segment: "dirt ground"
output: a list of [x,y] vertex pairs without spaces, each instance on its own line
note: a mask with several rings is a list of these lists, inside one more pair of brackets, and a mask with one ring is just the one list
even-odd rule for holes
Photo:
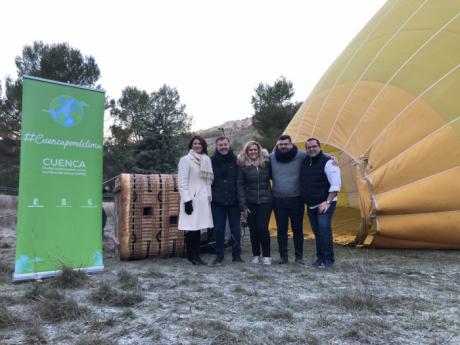
[[[230,252],[226,252],[225,264],[219,267],[190,265],[184,258],[156,258],[139,261],[119,262],[109,238],[114,224],[109,220],[105,235],[104,272],[100,274],[54,278],[40,282],[10,283],[14,257],[15,233],[13,216],[2,217],[14,213],[15,203],[3,200],[0,209],[0,308],[0,344],[210,344],[460,344],[460,252],[427,250],[378,250],[336,246],[336,267],[327,271],[294,264],[265,266],[250,264],[250,248],[246,240],[243,246],[244,263],[232,264]],[[305,247],[307,261],[313,261],[314,242],[306,241]],[[272,257],[277,258],[276,238],[272,238]],[[207,254],[203,257],[210,263],[214,257]]]

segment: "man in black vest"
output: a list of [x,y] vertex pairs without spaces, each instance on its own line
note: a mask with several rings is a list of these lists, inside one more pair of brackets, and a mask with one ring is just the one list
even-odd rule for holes
[[233,239],[232,252],[233,262],[242,262],[241,256],[240,241],[241,234],[240,225],[240,212],[237,199],[237,171],[236,156],[231,150],[229,137],[219,137],[216,141],[216,149],[211,159],[214,176],[212,188],[212,209],[216,242],[216,257],[212,264],[217,265],[222,265],[224,258],[224,248],[226,223],[228,218],[232,239]]
[[302,165],[301,172],[301,195],[307,205],[308,215],[311,226],[315,235],[316,243],[317,259],[312,265],[318,268],[332,268],[334,261],[333,242],[331,224],[337,201],[337,194],[340,190],[341,182],[339,167],[333,164],[330,156],[326,155],[322,152],[319,140],[315,138],[310,138],[306,142],[307,157]]

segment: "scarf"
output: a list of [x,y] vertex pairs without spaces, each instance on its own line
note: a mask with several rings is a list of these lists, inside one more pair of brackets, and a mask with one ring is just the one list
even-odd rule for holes
[[190,150],[188,154],[188,155],[193,162],[199,166],[200,170],[200,177],[204,179],[205,180],[207,184],[211,185],[214,179],[214,176],[210,159],[207,159],[203,156],[207,156],[204,154],[199,154],[194,151],[195,150]]
[[297,145],[293,145],[292,149],[286,152],[281,152],[276,146],[275,151],[275,157],[278,162],[285,163],[292,161],[296,155],[298,150],[296,146]]
[[213,159],[214,158],[220,162],[235,162],[236,160],[236,156],[231,149],[230,149],[227,155],[224,155],[220,154],[216,149],[213,155]]

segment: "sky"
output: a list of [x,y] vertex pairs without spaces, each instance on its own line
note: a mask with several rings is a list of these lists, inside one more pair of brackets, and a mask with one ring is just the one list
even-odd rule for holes
[[357,34],[383,5],[386,0],[241,0],[224,1],[214,0],[86,1],[69,2],[49,0],[31,1],[2,1],[0,8],[1,35],[0,40],[0,77],[3,82],[6,75],[17,77],[14,58],[21,53],[23,46],[38,40],[48,43],[66,42],[86,55],[94,57],[101,71],[100,83],[110,98],[118,99],[126,86],[134,86],[152,93],[165,84],[177,89],[188,114],[193,117],[192,130],[203,129],[222,124],[226,121],[245,118],[254,115],[250,100],[259,82],[271,84],[282,75],[294,83],[295,100],[303,101],[327,69]]

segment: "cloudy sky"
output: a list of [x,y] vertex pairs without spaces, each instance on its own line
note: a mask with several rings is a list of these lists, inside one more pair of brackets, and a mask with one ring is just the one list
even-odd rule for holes
[[282,75],[294,83],[296,100],[304,100],[327,68],[368,21],[384,4],[386,0],[243,0],[221,1],[217,0],[119,1],[92,1],[82,0],[71,2],[45,0],[37,1],[3,1],[0,7],[1,37],[0,76],[3,80],[6,75],[16,77],[14,58],[19,55],[24,45],[39,40],[49,43],[67,42],[84,54],[94,56],[101,70],[100,83],[111,98],[117,99],[125,86],[136,86],[151,92],[166,84],[177,88],[188,113],[193,116],[193,130],[221,124],[226,121],[244,118],[252,115],[251,98],[259,82],[271,83]]

